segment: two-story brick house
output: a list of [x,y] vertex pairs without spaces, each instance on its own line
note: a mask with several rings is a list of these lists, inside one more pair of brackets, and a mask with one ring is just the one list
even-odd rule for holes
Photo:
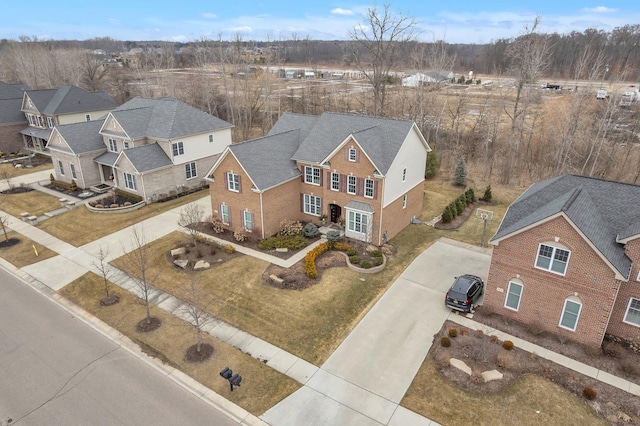
[[345,236],[380,245],[410,224],[412,218],[420,215],[422,211],[426,157],[429,147],[416,125],[411,121],[331,113],[314,116],[285,113],[265,137],[228,146],[208,174],[213,212],[220,217],[229,230],[245,227],[254,238],[266,238],[276,233],[283,219],[319,223],[322,216],[335,223],[345,220]]
[[67,85],[53,89],[31,90],[26,90],[23,97],[21,110],[30,124],[21,131],[25,148],[29,151],[48,154],[47,145],[53,128],[58,125],[86,122],[102,118],[111,110],[117,107],[117,103],[105,92],[89,92],[73,85]]
[[24,95],[24,91],[28,89],[27,85],[19,84],[8,84],[0,81],[0,151],[5,153],[18,152],[23,148],[23,141],[20,132],[27,123],[26,117],[21,111],[22,100]]
[[231,144],[231,134],[232,124],[176,100],[168,98],[151,99],[138,97],[131,100],[108,113],[104,119],[88,122],[56,126],[52,133],[49,146],[54,167],[54,178],[67,182],[75,181],[79,188],[88,188],[102,184],[117,187],[141,196],[145,200],[152,201],[176,191],[203,185],[206,173],[227,145]]
[[511,204],[496,234],[490,241],[494,245],[484,301],[484,307],[507,317],[591,346],[600,346],[606,333],[631,341],[640,341],[640,210],[637,206],[640,195],[640,186],[573,175],[565,175],[534,184]]

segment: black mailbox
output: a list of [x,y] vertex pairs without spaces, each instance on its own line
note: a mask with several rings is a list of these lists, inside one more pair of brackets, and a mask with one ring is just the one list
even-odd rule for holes
[[[232,370],[229,368],[227,367],[220,372],[220,376],[224,378],[224,379],[228,379],[232,378],[233,374]],[[237,374],[236,375],[237,377]]]
[[238,374],[236,374],[229,379],[230,383],[234,386],[240,386],[241,380],[242,382],[242,377]]

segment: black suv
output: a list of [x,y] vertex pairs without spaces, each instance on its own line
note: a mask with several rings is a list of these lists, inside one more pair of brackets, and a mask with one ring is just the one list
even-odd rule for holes
[[445,306],[463,312],[470,312],[477,306],[477,302],[484,292],[484,283],[482,279],[474,275],[466,274],[456,278],[453,284],[447,293],[445,299]]

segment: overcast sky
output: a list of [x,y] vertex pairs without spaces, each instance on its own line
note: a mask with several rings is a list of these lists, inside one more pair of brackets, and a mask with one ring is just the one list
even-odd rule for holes
[[[120,40],[160,40],[186,42],[204,38],[229,40],[240,34],[244,40],[271,40],[290,39],[294,33],[298,39],[331,40],[348,39],[348,30],[365,21],[366,12],[374,3],[358,3],[328,0],[324,1],[217,1],[185,0],[181,1],[113,0],[98,2],[67,0],[50,1],[32,0],[25,2],[2,0],[0,7],[0,38],[16,39],[20,36],[36,36],[41,39],[86,39],[106,36]],[[616,27],[640,23],[640,0],[615,0],[607,2],[589,3],[567,0],[558,1],[542,0],[526,2],[500,0],[492,1],[444,1],[397,0],[388,2],[393,13],[415,18],[421,41],[445,40],[450,43],[487,43],[496,39],[517,36],[538,14],[542,17],[541,33],[566,33],[592,28],[609,31]],[[384,2],[378,2],[380,9]]]

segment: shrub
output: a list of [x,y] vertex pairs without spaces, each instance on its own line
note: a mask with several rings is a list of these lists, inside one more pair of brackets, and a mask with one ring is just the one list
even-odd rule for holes
[[383,253],[379,250],[375,249],[377,250],[372,250],[370,253],[372,257],[382,257]]
[[597,393],[594,388],[589,387],[585,387],[583,391],[583,395],[584,395],[586,399],[590,400],[594,400],[596,398],[597,394]]
[[345,251],[345,252],[351,249],[352,248],[348,243],[337,241],[339,242],[335,242],[333,248],[334,250]]
[[466,161],[465,163],[464,157],[460,157],[457,165],[454,171],[454,184],[461,186],[466,186],[467,170]]
[[213,217],[211,218],[212,230],[216,233],[222,233],[224,230],[224,226],[222,221],[221,218],[217,217]]
[[354,265],[356,265],[360,263],[360,260],[358,256],[356,255],[352,255],[354,256],[349,256],[349,262]]
[[231,245],[227,245],[225,248],[225,252],[229,254],[232,254],[236,252],[235,247]]
[[465,193],[465,195],[468,201],[468,204],[470,204],[476,201],[476,198],[474,190],[471,188],[469,188]]
[[458,197],[455,201],[456,209],[457,211],[457,215],[459,215],[463,213],[466,207],[466,204],[459,198]]
[[311,238],[317,237],[319,235],[319,231],[317,226],[315,224],[311,223],[307,223],[302,229],[302,234],[304,237]]
[[313,249],[308,252],[305,257],[305,272],[308,278],[314,279],[317,278],[317,269],[315,263],[315,259],[329,249],[329,243],[325,242],[320,244]]
[[333,249],[335,248],[335,244],[341,239],[340,231],[335,230],[331,230],[327,232],[326,236],[328,241],[329,247],[329,249]]
[[484,378],[482,375],[482,371],[478,369],[473,369],[471,374],[470,376],[470,380],[475,383],[484,383]]
[[382,257],[374,257],[374,264],[375,266],[379,266],[383,264],[384,262],[384,258]]
[[284,219],[280,224],[280,229],[278,233],[280,235],[287,235],[291,236],[301,234],[303,226],[299,221],[291,221]]
[[139,195],[128,192],[121,189],[115,189],[114,191],[115,195],[134,201],[136,203],[143,201],[143,197]]
[[490,339],[491,342],[494,343],[498,343],[499,340],[497,336],[496,335],[492,335]]
[[440,162],[437,155],[435,148],[427,154],[425,172],[425,179],[428,179],[436,175],[440,166]]
[[620,367],[621,371],[630,376],[636,376],[640,375],[640,368],[635,362],[630,360],[626,360],[626,361],[621,362]]
[[349,256],[354,256],[358,254],[356,249],[350,248],[352,249],[347,250],[346,253]]
[[75,180],[72,180],[70,184],[70,190],[75,192],[76,190],[77,192],[78,188],[77,184]]
[[443,336],[440,340],[441,346],[446,347],[450,347],[451,345],[451,340],[448,338],[450,337]]
[[480,338],[484,337],[484,332],[482,330],[478,329],[475,333],[475,337]]
[[491,202],[492,198],[491,187],[492,186],[488,185],[485,190],[483,196],[479,199],[482,201],[487,202]]
[[509,350],[509,351],[513,349],[514,347],[514,345],[512,341],[507,340],[505,341],[504,341],[502,345],[505,350]]
[[442,222],[445,223],[449,223],[453,220],[453,216],[449,205],[447,206],[446,206],[441,215],[442,215]]
[[462,329],[461,327],[460,334],[463,336],[468,335],[469,331],[468,329],[463,327]]
[[503,353],[499,353],[496,357],[495,363],[497,367],[505,369],[510,369],[513,365],[513,359],[510,354]]
[[248,230],[243,226],[240,226],[235,230],[233,235],[235,240],[239,242],[245,241],[247,238],[247,234]]
[[49,177],[50,181],[51,184],[53,185],[55,181],[55,178],[52,172]]
[[453,338],[457,337],[458,333],[458,329],[455,327],[450,327],[448,331],[448,335]]
[[365,260],[361,262],[360,267],[364,269],[370,269],[371,267],[371,263],[369,261]]
[[613,342],[608,342],[608,341],[603,343],[602,348],[603,353],[611,357],[618,358],[622,357],[624,353],[624,351],[622,347],[618,344]]
[[307,243],[304,236],[300,235],[291,236],[285,235],[276,235],[278,236],[271,237],[267,239],[261,240],[258,243],[259,248],[263,250],[272,250],[278,248],[287,248],[292,250],[296,250],[305,247]]

